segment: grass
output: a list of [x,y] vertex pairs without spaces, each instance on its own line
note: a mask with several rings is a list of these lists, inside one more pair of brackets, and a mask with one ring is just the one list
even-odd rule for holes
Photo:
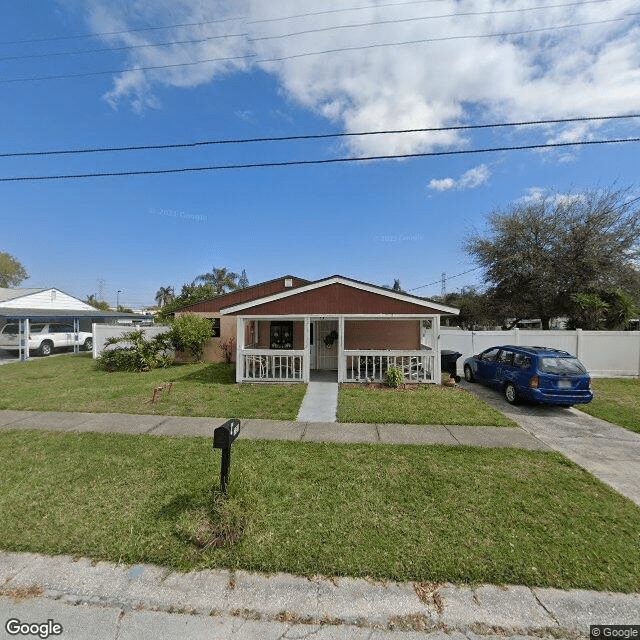
[[[90,354],[71,354],[0,366],[0,409],[49,411],[110,412],[188,416],[255,418],[295,420],[307,385],[264,384],[260,385],[236,385],[233,375],[233,366],[220,363],[183,364],[142,373],[109,373],[98,371]],[[150,403],[154,388],[166,382],[174,382],[173,388],[168,394],[165,390],[157,403]]]
[[471,425],[517,427],[516,423],[463,389],[432,385],[423,385],[415,389],[372,389],[364,387],[341,387],[339,391],[337,418],[339,422],[388,423],[441,425]]
[[210,439],[12,430],[0,432],[0,549],[71,555],[131,564],[147,562],[182,570],[222,567],[269,572],[285,571],[300,575],[344,575],[434,582],[514,584],[640,592],[640,509],[559,454],[511,449],[312,443],[237,440],[233,448],[229,499],[223,499],[218,491],[220,455],[211,449]]
[[592,380],[595,393],[595,398],[588,405],[579,405],[577,408],[591,415],[626,428],[640,434],[640,378],[622,378],[600,379],[596,378]]
[[[183,364],[142,373],[109,373],[97,370],[90,354],[71,354],[4,365],[0,369],[0,409],[51,411],[103,412],[189,416],[255,418],[295,421],[306,389],[304,384],[235,384],[233,366],[220,363]],[[468,392],[452,388],[426,385],[415,390],[352,388],[340,388],[338,416],[340,422],[483,425],[488,426],[517,426],[513,422]],[[166,382],[174,382],[172,390],[162,392],[158,401],[151,403],[154,388]]]

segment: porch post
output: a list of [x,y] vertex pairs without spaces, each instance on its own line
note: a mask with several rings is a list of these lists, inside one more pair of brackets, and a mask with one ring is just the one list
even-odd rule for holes
[[433,318],[433,327],[435,352],[434,373],[434,381],[437,385],[442,383],[441,366],[441,361],[440,356],[441,352],[440,337],[440,316],[436,314]]
[[237,317],[236,330],[236,382],[238,383],[242,382],[244,375],[244,359],[242,354],[245,344],[244,317]]
[[304,346],[303,369],[303,382],[308,383],[310,380],[310,359],[311,354],[310,335],[310,329],[311,325],[310,318],[308,315],[304,317]]
[[344,355],[344,348],[345,342],[344,338],[345,322],[345,318],[341,315],[338,319],[338,382],[340,383],[344,382],[346,375],[346,363]]

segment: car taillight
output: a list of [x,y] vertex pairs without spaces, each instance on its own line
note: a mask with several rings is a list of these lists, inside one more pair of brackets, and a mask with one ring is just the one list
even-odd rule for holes
[[588,380],[588,389],[591,390],[592,390],[592,381],[590,377]]
[[530,381],[530,388],[537,389],[539,385],[539,376],[537,375],[533,375]]

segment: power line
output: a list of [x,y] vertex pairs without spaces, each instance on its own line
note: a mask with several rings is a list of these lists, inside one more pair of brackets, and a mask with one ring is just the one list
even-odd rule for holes
[[624,21],[625,19],[640,14],[630,13],[622,17],[603,20],[593,21],[516,31],[485,34],[475,34],[418,39],[399,42],[383,43],[345,47],[266,58],[258,58],[256,54],[250,54],[203,59],[187,62],[160,65],[142,66],[112,70],[104,70],[78,73],[16,78],[0,79],[0,84],[82,78],[142,71],[149,71],[185,67],[217,62],[224,62],[254,59],[253,62],[260,64],[286,61],[299,58],[380,48],[432,43],[459,40],[498,38],[529,35],[539,33],[577,28]]
[[462,272],[451,276],[446,276],[446,272],[442,274],[441,279],[439,279],[430,283],[409,289],[406,291],[414,291],[419,289],[424,288],[438,284],[441,284],[444,290],[444,283],[447,281],[469,273],[476,271],[482,267],[478,266]]
[[479,154],[483,153],[581,146],[640,142],[640,138],[628,138],[624,139],[611,139],[553,143],[474,149],[389,155],[381,156],[351,157],[273,162],[254,163],[227,165],[218,165],[150,170],[137,170],[59,175],[35,176],[0,177],[0,182],[15,182],[57,180],[148,175],[157,175],[226,170],[313,165],[381,160],[418,158],[419,157],[432,157]]
[[246,38],[251,42],[288,38],[308,34],[366,27],[415,22],[447,18],[520,13],[593,4],[600,4],[614,0],[577,0],[569,3],[543,5],[513,9],[448,13],[444,14],[406,18],[399,18],[358,23],[336,25],[282,34],[251,37],[249,33],[236,33],[212,35],[195,39],[177,40],[166,42],[150,43],[91,49],[84,49],[69,51],[63,51],[0,57],[2,62],[55,57],[83,55],[101,53],[119,52],[146,48],[163,47],[175,45],[198,44],[218,39],[237,38]]
[[558,124],[593,121],[607,121],[623,119],[640,118],[640,114],[592,116],[569,118],[470,125],[458,125],[445,127],[417,128],[390,130],[293,135],[288,136],[235,139],[204,140],[185,143],[176,143],[114,147],[100,147],[80,149],[52,150],[24,152],[0,152],[0,158],[11,157],[29,157],[94,153],[121,152],[189,148],[203,146],[291,141],[311,140],[378,135],[437,132],[528,126]]

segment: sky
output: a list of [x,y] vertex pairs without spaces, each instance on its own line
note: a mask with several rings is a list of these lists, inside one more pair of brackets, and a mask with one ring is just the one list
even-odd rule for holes
[[[447,291],[482,285],[482,273],[463,249],[468,235],[487,232],[486,216],[511,205],[587,189],[630,187],[629,198],[640,195],[638,142],[479,152],[486,149],[640,137],[640,117],[526,126],[452,129],[479,125],[640,114],[640,15],[637,0],[486,0],[217,0],[43,0],[6,4],[0,24],[0,249],[20,260],[30,276],[21,287],[54,287],[85,300],[90,294],[134,308],[152,305],[159,286],[179,287],[216,266],[247,274],[251,284],[290,274],[313,280],[337,274],[379,285],[391,285],[398,278],[404,290],[427,298]],[[140,150],[34,155],[43,152],[214,142],[218,144]],[[5,179],[203,168],[215,169],[143,175],[7,180]],[[235,168],[230,166],[346,159],[357,161]],[[326,135],[332,137],[235,143],[222,141]],[[401,134],[338,135],[402,129],[441,129]],[[416,157],[373,160],[364,158],[412,154]]]

